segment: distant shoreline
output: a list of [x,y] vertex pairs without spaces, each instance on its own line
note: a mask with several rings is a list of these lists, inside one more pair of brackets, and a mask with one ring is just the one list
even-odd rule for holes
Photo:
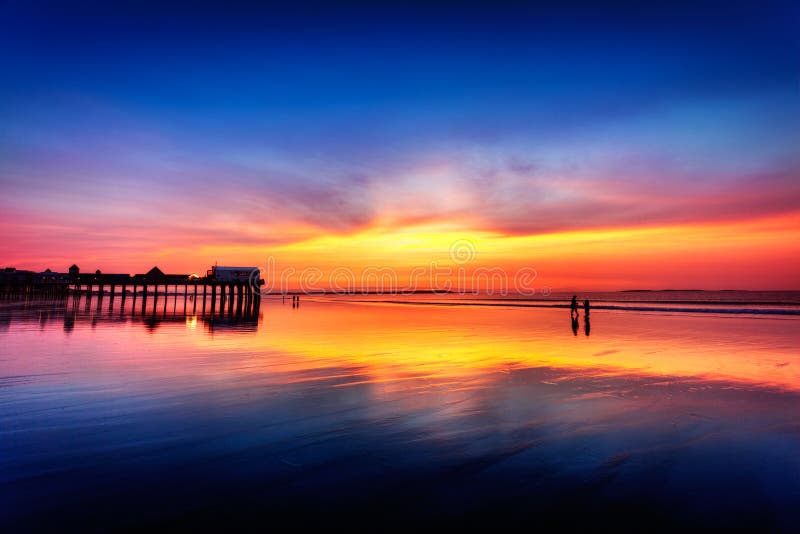
[[[800,309],[736,308],[694,308],[631,306],[601,305],[591,305],[592,310],[640,311],[647,312],[692,313],[738,315],[759,315],[800,316]],[[449,302],[404,301],[394,300],[382,300],[378,301],[366,300],[355,302],[368,303],[378,303],[404,305],[437,306],[452,307],[468,306],[495,307],[539,308],[552,309],[570,309],[570,304],[525,304],[513,301],[508,303],[500,302],[482,302],[478,301],[462,302],[453,301]],[[728,305],[737,303],[723,303]]]

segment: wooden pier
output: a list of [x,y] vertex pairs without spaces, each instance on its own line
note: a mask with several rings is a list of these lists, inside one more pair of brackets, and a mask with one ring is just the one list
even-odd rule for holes
[[180,274],[165,274],[155,267],[145,274],[104,274],[99,271],[92,274],[78,272],[77,267],[73,265],[68,273],[55,273],[49,272],[37,273],[9,268],[0,271],[0,299],[22,300],[43,299],[60,299],[85,296],[87,305],[94,299],[120,299],[123,305],[129,299],[140,304],[142,310],[146,309],[149,301],[155,303],[161,300],[166,307],[167,298],[174,298],[174,304],[181,298],[185,304],[190,300],[195,311],[199,304],[201,312],[222,313],[227,309],[232,312],[235,308],[258,307],[260,303],[260,285],[264,282],[259,279],[251,283],[242,281],[220,282],[209,276],[202,277]]

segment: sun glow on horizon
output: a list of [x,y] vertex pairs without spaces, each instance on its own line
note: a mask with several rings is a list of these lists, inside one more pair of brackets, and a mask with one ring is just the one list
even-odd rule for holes
[[[791,289],[797,287],[795,266],[800,259],[800,214],[731,222],[584,230],[534,235],[505,235],[492,231],[470,230],[451,224],[428,224],[395,229],[379,225],[348,235],[326,235],[269,249],[266,254],[275,258],[279,265],[293,266],[297,272],[311,267],[326,271],[342,267],[356,270],[387,267],[407,276],[415,267],[431,265],[463,269],[498,268],[514,271],[523,268],[532,268],[537,271],[540,283],[552,288],[617,289],[700,288],[704,289],[759,288]],[[467,246],[464,258],[453,258],[453,246]],[[772,273],[769,280],[751,277],[767,271]]]
[[319,235],[272,246],[254,244],[233,246],[217,245],[197,246],[192,242],[151,252],[149,247],[133,247],[127,252],[76,258],[55,244],[46,263],[34,264],[24,256],[7,258],[7,265],[43,271],[46,266],[60,272],[75,261],[85,270],[100,268],[103,272],[146,272],[154,263],[166,272],[202,272],[217,260],[221,264],[248,264],[264,268],[272,261],[277,270],[291,269],[296,273],[290,287],[297,288],[297,275],[310,268],[324,273],[319,288],[328,289],[324,281],[334,270],[349,270],[357,274],[368,269],[392,269],[401,285],[407,283],[412,272],[420,268],[451,269],[469,273],[477,269],[502,269],[511,276],[521,269],[535,269],[537,288],[600,290],[687,288],[710,289],[800,289],[796,266],[800,263],[800,217],[799,213],[734,221],[602,228],[522,235],[516,235],[472,227],[464,221],[440,221],[396,227],[379,222],[352,232],[339,233],[319,231]]

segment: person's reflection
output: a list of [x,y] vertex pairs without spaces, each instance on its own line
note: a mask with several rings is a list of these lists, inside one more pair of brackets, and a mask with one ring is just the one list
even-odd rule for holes
[[[591,328],[590,319],[589,315],[588,314],[584,316],[584,328],[585,336],[589,336]],[[577,318],[576,321],[577,323]]]
[[574,335],[577,336],[578,329],[579,325],[579,317],[577,313],[573,314],[571,314],[571,324],[572,330]]

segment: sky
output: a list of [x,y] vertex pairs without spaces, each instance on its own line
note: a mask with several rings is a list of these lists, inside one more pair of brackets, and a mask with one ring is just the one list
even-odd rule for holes
[[800,289],[800,5],[796,2],[595,2],[447,4],[415,3],[294,3],[289,6],[244,3],[0,1],[0,266],[64,272],[74,261],[85,271],[144,273],[154,264],[171,273],[203,272],[211,265],[277,265],[277,270],[320,270],[323,285],[334,270],[394,269],[405,282],[418,266],[536,271],[536,288],[613,290],[641,288]]

